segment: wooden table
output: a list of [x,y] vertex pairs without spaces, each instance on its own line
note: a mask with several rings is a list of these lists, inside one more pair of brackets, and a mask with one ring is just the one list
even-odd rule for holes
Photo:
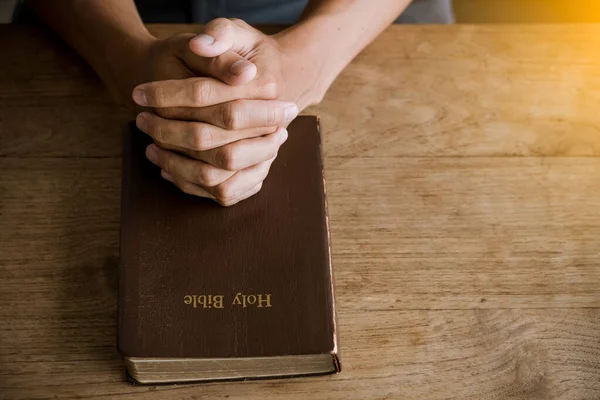
[[[138,387],[125,383],[122,361],[115,348],[120,185],[120,128],[131,116],[117,109],[84,63],[56,39],[33,29],[2,26],[0,37],[0,399],[106,398],[146,399],[600,399],[600,25],[563,25],[559,26],[392,26],[338,78],[322,104],[307,111],[321,115],[323,121],[341,342],[345,371],[336,376],[216,384]],[[159,36],[196,28],[189,26],[152,26]]]

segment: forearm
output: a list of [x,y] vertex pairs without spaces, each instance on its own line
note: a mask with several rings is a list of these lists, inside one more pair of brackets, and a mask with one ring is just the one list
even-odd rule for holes
[[58,1],[38,0],[27,0],[26,3],[52,28],[89,63],[116,97],[120,97],[121,93],[116,93],[124,81],[132,80],[135,67],[129,64],[131,60],[140,59],[139,54],[147,50],[148,45],[153,39],[144,26],[135,7],[133,0],[62,0]]
[[376,0],[377,6],[373,6],[374,0],[311,0],[305,10],[299,23],[283,32],[279,35],[284,49],[301,53],[305,59],[316,65],[319,90],[325,91],[351,60],[371,42],[405,10],[412,0]]

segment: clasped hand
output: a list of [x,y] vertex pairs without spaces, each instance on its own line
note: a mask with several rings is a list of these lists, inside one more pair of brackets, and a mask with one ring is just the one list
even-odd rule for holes
[[312,102],[301,89],[295,90],[294,78],[287,75],[294,68],[286,68],[285,54],[273,37],[265,35],[239,20],[217,19],[206,25],[200,35],[184,34],[154,43],[150,52],[154,67],[148,83],[139,84],[133,91],[132,96],[136,104],[153,109],[139,114],[136,121],[138,127],[156,141],[145,150],[147,158],[162,169],[161,175],[189,194],[210,198],[225,206],[232,205],[253,195],[260,190],[281,145],[286,141],[288,134],[285,128],[299,113],[298,101],[304,107]]

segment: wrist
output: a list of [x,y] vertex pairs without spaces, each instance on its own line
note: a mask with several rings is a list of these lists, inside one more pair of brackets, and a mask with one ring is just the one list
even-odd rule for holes
[[335,63],[330,62],[327,56],[327,49],[320,40],[314,40],[301,23],[274,35],[282,54],[282,69],[286,86],[286,92],[292,92],[288,99],[295,101],[301,110],[311,105],[319,103],[341,70]]
[[152,55],[152,50],[158,40],[146,31],[133,36],[122,37],[120,41],[111,41],[104,50],[104,56],[108,62],[108,68],[101,76],[106,85],[113,96],[120,104],[128,106],[132,105],[131,93],[134,87],[149,80],[147,71]]

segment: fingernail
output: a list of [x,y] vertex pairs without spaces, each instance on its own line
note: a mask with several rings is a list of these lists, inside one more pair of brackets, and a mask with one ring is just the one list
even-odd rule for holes
[[161,176],[165,179],[171,182],[173,182],[173,176],[164,170],[161,171]]
[[284,116],[285,122],[289,122],[295,119],[298,115],[299,111],[298,107],[294,104],[293,104],[286,107]]
[[215,42],[215,38],[209,35],[205,34],[200,34],[190,40],[192,41],[203,44],[204,45],[210,46],[211,45]]
[[282,129],[281,136],[281,140],[280,144],[286,143],[285,142],[288,138],[288,131],[286,129]]
[[250,68],[253,64],[248,61],[244,60],[238,60],[232,64],[230,68],[230,72],[234,75],[241,75],[246,69]]
[[149,160],[153,163],[156,164],[158,160],[158,152],[155,145],[151,145],[147,148],[146,153],[146,155]]
[[145,117],[145,113],[139,113],[136,119],[136,125],[138,128],[144,132],[147,132],[147,121]]
[[139,89],[135,89],[132,95],[135,102],[140,105],[145,106],[149,103],[148,102],[146,94],[143,90]]

